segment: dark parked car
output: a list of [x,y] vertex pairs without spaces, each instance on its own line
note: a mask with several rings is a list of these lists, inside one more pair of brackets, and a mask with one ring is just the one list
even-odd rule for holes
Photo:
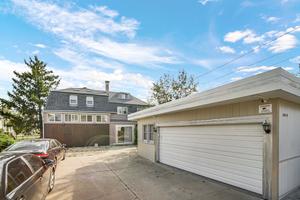
[[66,148],[61,143],[54,139],[37,139],[33,140],[26,140],[18,142],[10,146],[3,151],[6,152],[14,152],[31,153],[36,155],[44,159],[49,159],[54,160],[56,164],[60,161],[65,159]]
[[39,157],[32,154],[22,153],[0,153],[0,200],[41,200],[45,199],[47,194],[54,188],[55,178],[55,174],[54,161],[47,159],[42,159]]

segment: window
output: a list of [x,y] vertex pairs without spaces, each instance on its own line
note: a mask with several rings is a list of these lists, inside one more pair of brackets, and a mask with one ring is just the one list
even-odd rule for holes
[[154,140],[154,125],[152,124],[148,124],[150,125],[143,125],[143,137],[144,143],[148,143],[153,144]]
[[76,114],[71,114],[71,121],[74,122],[78,122],[78,115]]
[[143,110],[143,107],[137,107],[137,112]]
[[94,105],[94,100],[93,96],[87,96],[86,99],[86,106],[89,107],[93,107]]
[[70,107],[71,106],[77,106],[78,102],[78,98],[77,95],[70,95],[69,100]]
[[56,114],[50,113],[48,115],[48,122],[61,122],[61,114],[59,113],[54,113]]
[[50,143],[50,149],[58,147],[57,146],[57,144],[53,141],[55,140],[51,140]]
[[54,141],[56,142],[57,146],[61,147],[62,145],[59,141],[55,139]]
[[71,122],[71,114],[65,114],[65,122]]
[[120,114],[128,114],[128,108],[126,107],[117,107],[117,113]]
[[93,122],[93,116],[88,114],[82,114],[81,116],[81,120],[79,121],[84,122]]
[[24,157],[30,165],[34,171],[35,172],[42,168],[43,166],[43,162],[41,158],[37,156],[33,155],[25,155]]
[[117,96],[119,96],[119,99],[128,99],[128,94],[125,93],[121,93]]
[[109,115],[97,115],[96,118],[96,122],[101,123],[107,123],[109,121],[108,116]]
[[93,122],[93,116],[91,115],[87,115],[87,122]]
[[87,120],[87,116],[85,115],[81,115],[81,122],[86,122]]
[[78,122],[79,120],[78,115],[76,114],[65,114],[65,122]]
[[26,163],[20,158],[19,158],[15,160],[14,160],[8,164],[7,169],[7,193],[9,193],[15,189],[17,187],[26,181],[32,174],[32,172]]

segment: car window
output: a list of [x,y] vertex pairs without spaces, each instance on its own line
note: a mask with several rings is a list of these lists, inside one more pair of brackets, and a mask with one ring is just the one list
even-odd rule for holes
[[32,173],[30,169],[24,161],[21,158],[17,158],[19,159],[14,160],[8,164],[7,169],[7,176],[6,174],[7,180],[7,187],[6,194],[10,193],[10,192],[23,183],[32,175]]
[[62,146],[62,144],[57,140],[53,140],[56,142],[57,146]]
[[33,155],[26,155],[24,156],[23,156],[28,162],[34,171],[38,171],[42,166],[43,168],[43,163],[42,159],[37,156]]
[[51,140],[50,143],[50,148],[54,148],[58,146],[57,145],[54,140]]
[[28,150],[33,152],[36,151],[43,151],[47,150],[48,146],[46,141],[21,141],[23,142],[18,142],[12,145],[5,150],[8,151],[28,151]]

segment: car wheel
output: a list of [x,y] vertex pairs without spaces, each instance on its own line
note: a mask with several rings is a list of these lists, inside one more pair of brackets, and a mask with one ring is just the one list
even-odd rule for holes
[[51,171],[48,187],[48,192],[51,192],[53,190],[55,183],[55,171],[53,168]]

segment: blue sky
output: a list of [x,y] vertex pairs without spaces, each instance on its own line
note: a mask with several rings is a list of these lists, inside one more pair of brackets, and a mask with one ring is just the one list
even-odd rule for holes
[[[145,100],[149,97],[152,82],[156,80],[164,73],[176,74],[179,70],[183,69],[198,77],[199,90],[204,90],[259,73],[281,66],[292,73],[297,73],[300,60],[299,42],[300,30],[300,2],[296,0],[273,0],[259,1],[191,0],[182,1],[176,0],[153,1],[133,0],[120,1],[116,0],[68,0],[64,1],[52,0],[45,1],[35,0],[5,0],[0,2],[0,96],[5,98],[7,90],[11,90],[11,79],[13,75],[12,70],[22,71],[26,70],[22,61],[30,56],[37,55],[62,79],[59,88],[74,87],[88,87],[96,89],[103,89],[104,80],[110,80],[112,90],[130,92]],[[203,74],[237,57],[246,54],[250,51],[254,52],[220,69],[204,75]],[[286,34],[275,41],[269,42],[284,34]]]

